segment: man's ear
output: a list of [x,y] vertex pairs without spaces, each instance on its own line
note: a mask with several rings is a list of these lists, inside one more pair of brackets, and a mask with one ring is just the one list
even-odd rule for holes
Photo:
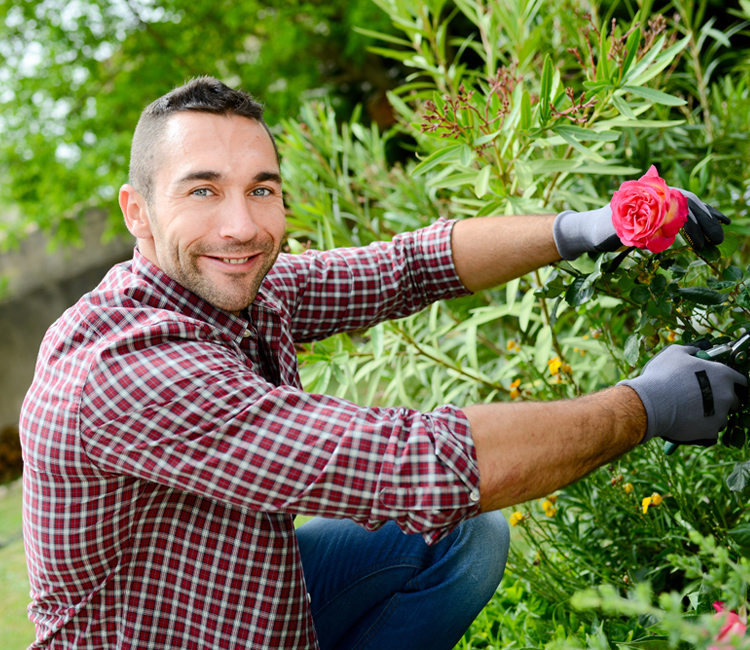
[[121,208],[127,228],[136,239],[150,239],[152,236],[150,225],[147,202],[143,196],[131,185],[126,184],[121,187],[119,194],[119,204]]

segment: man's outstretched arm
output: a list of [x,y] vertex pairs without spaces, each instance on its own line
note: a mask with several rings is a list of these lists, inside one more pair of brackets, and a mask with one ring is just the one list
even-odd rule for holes
[[462,409],[469,420],[476,450],[480,476],[480,502],[483,510],[493,510],[547,495],[585,476],[595,469],[619,457],[640,443],[646,433],[647,423],[646,412],[637,394],[628,387],[618,386],[596,394],[571,400],[543,402],[501,403],[469,406]]
[[536,216],[517,216],[485,217],[462,220],[455,224],[452,234],[452,252],[457,273],[466,288],[472,292],[497,286],[561,259],[553,237],[553,223],[556,215],[540,215]]

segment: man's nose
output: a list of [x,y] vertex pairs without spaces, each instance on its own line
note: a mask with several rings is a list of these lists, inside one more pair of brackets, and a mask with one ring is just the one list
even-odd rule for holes
[[220,236],[227,238],[232,238],[241,241],[250,241],[258,234],[259,229],[254,212],[256,211],[249,198],[245,194],[228,196],[222,208],[220,218]]

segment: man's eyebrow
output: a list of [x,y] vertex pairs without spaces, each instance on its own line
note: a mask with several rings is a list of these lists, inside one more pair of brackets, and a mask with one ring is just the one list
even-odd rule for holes
[[260,172],[254,177],[253,182],[261,182],[272,181],[278,183],[280,186],[282,183],[282,178],[278,172]]
[[191,182],[196,180],[213,181],[219,180],[222,176],[221,172],[211,171],[196,171],[194,172],[190,172],[179,179],[176,184],[181,184]]
[[[221,180],[223,174],[216,171],[204,170],[206,171],[197,171],[188,173],[179,179],[176,184],[178,185],[198,180],[209,181],[214,181]],[[257,183],[271,181],[282,185],[282,178],[278,172],[266,171],[257,173],[253,178],[252,182]]]

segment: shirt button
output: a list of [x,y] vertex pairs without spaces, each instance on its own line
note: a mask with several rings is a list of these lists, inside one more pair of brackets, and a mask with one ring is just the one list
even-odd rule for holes
[[478,490],[475,490],[470,493],[470,499],[474,502],[478,502],[480,499],[480,495]]
[[252,336],[252,331],[249,329],[245,329],[242,334],[243,338],[248,338]]
[[308,591],[307,595],[307,599],[308,603],[310,603],[312,602],[312,598],[310,593]]

